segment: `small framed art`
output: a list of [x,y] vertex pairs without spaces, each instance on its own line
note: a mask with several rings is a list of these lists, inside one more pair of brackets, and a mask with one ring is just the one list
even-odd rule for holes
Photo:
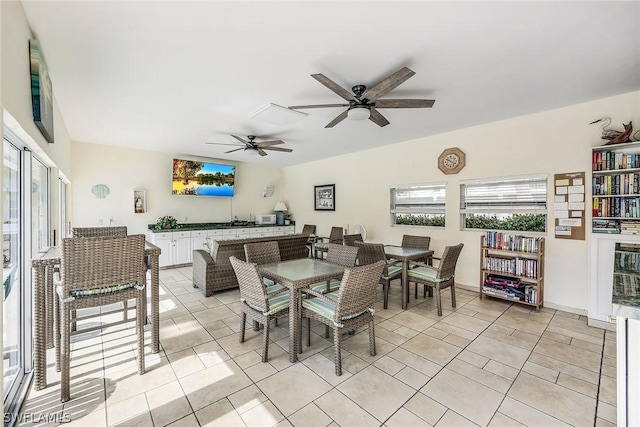
[[315,211],[335,211],[335,184],[328,185],[322,185],[314,186],[314,191]]

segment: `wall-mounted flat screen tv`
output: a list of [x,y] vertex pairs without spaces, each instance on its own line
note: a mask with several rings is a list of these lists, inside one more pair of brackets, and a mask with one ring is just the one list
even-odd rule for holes
[[234,197],[235,171],[235,165],[220,164],[207,162],[178,159],[173,159],[172,194],[177,195],[184,195],[207,196],[230,197]]

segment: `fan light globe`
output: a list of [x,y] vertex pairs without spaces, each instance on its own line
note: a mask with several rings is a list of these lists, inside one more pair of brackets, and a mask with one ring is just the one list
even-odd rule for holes
[[370,111],[368,108],[364,107],[354,107],[348,110],[348,115],[349,119],[354,120],[364,120],[369,119],[370,115]]

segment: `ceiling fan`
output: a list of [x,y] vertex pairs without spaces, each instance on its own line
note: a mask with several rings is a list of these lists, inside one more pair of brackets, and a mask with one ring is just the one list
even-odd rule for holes
[[[244,145],[238,148],[226,152],[224,153],[229,153],[241,150],[253,150],[258,152],[261,156],[265,156],[268,154],[263,150],[268,150],[286,152],[292,152],[293,150],[288,148],[272,147],[276,145],[284,144],[284,141],[280,140],[271,140],[259,142],[255,142],[256,136],[252,135],[247,136],[248,141],[245,140],[238,136],[232,134],[231,136],[237,140],[244,144]],[[238,145],[236,144],[214,143],[208,142],[205,144],[220,145],[228,145],[238,147]]]
[[383,96],[414,75],[416,73],[405,66],[369,89],[364,85],[356,85],[352,87],[352,94],[322,74],[311,74],[312,77],[348,102],[348,104],[329,104],[289,106],[290,109],[324,108],[333,107],[349,107],[324,127],[331,128],[348,117],[359,120],[369,119],[381,127],[388,125],[389,121],[378,112],[378,108],[431,108],[436,100],[410,99],[379,99]]

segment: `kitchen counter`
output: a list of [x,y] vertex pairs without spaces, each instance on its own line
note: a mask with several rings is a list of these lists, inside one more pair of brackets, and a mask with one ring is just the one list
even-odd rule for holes
[[174,231],[210,230],[221,229],[253,228],[272,227],[280,227],[295,226],[295,222],[293,221],[288,225],[283,225],[269,224],[259,225],[252,222],[245,222],[235,225],[229,222],[219,223],[195,223],[179,224],[177,228],[167,229],[159,229],[155,228],[155,224],[149,224],[148,227],[149,231],[153,233],[162,233]]

